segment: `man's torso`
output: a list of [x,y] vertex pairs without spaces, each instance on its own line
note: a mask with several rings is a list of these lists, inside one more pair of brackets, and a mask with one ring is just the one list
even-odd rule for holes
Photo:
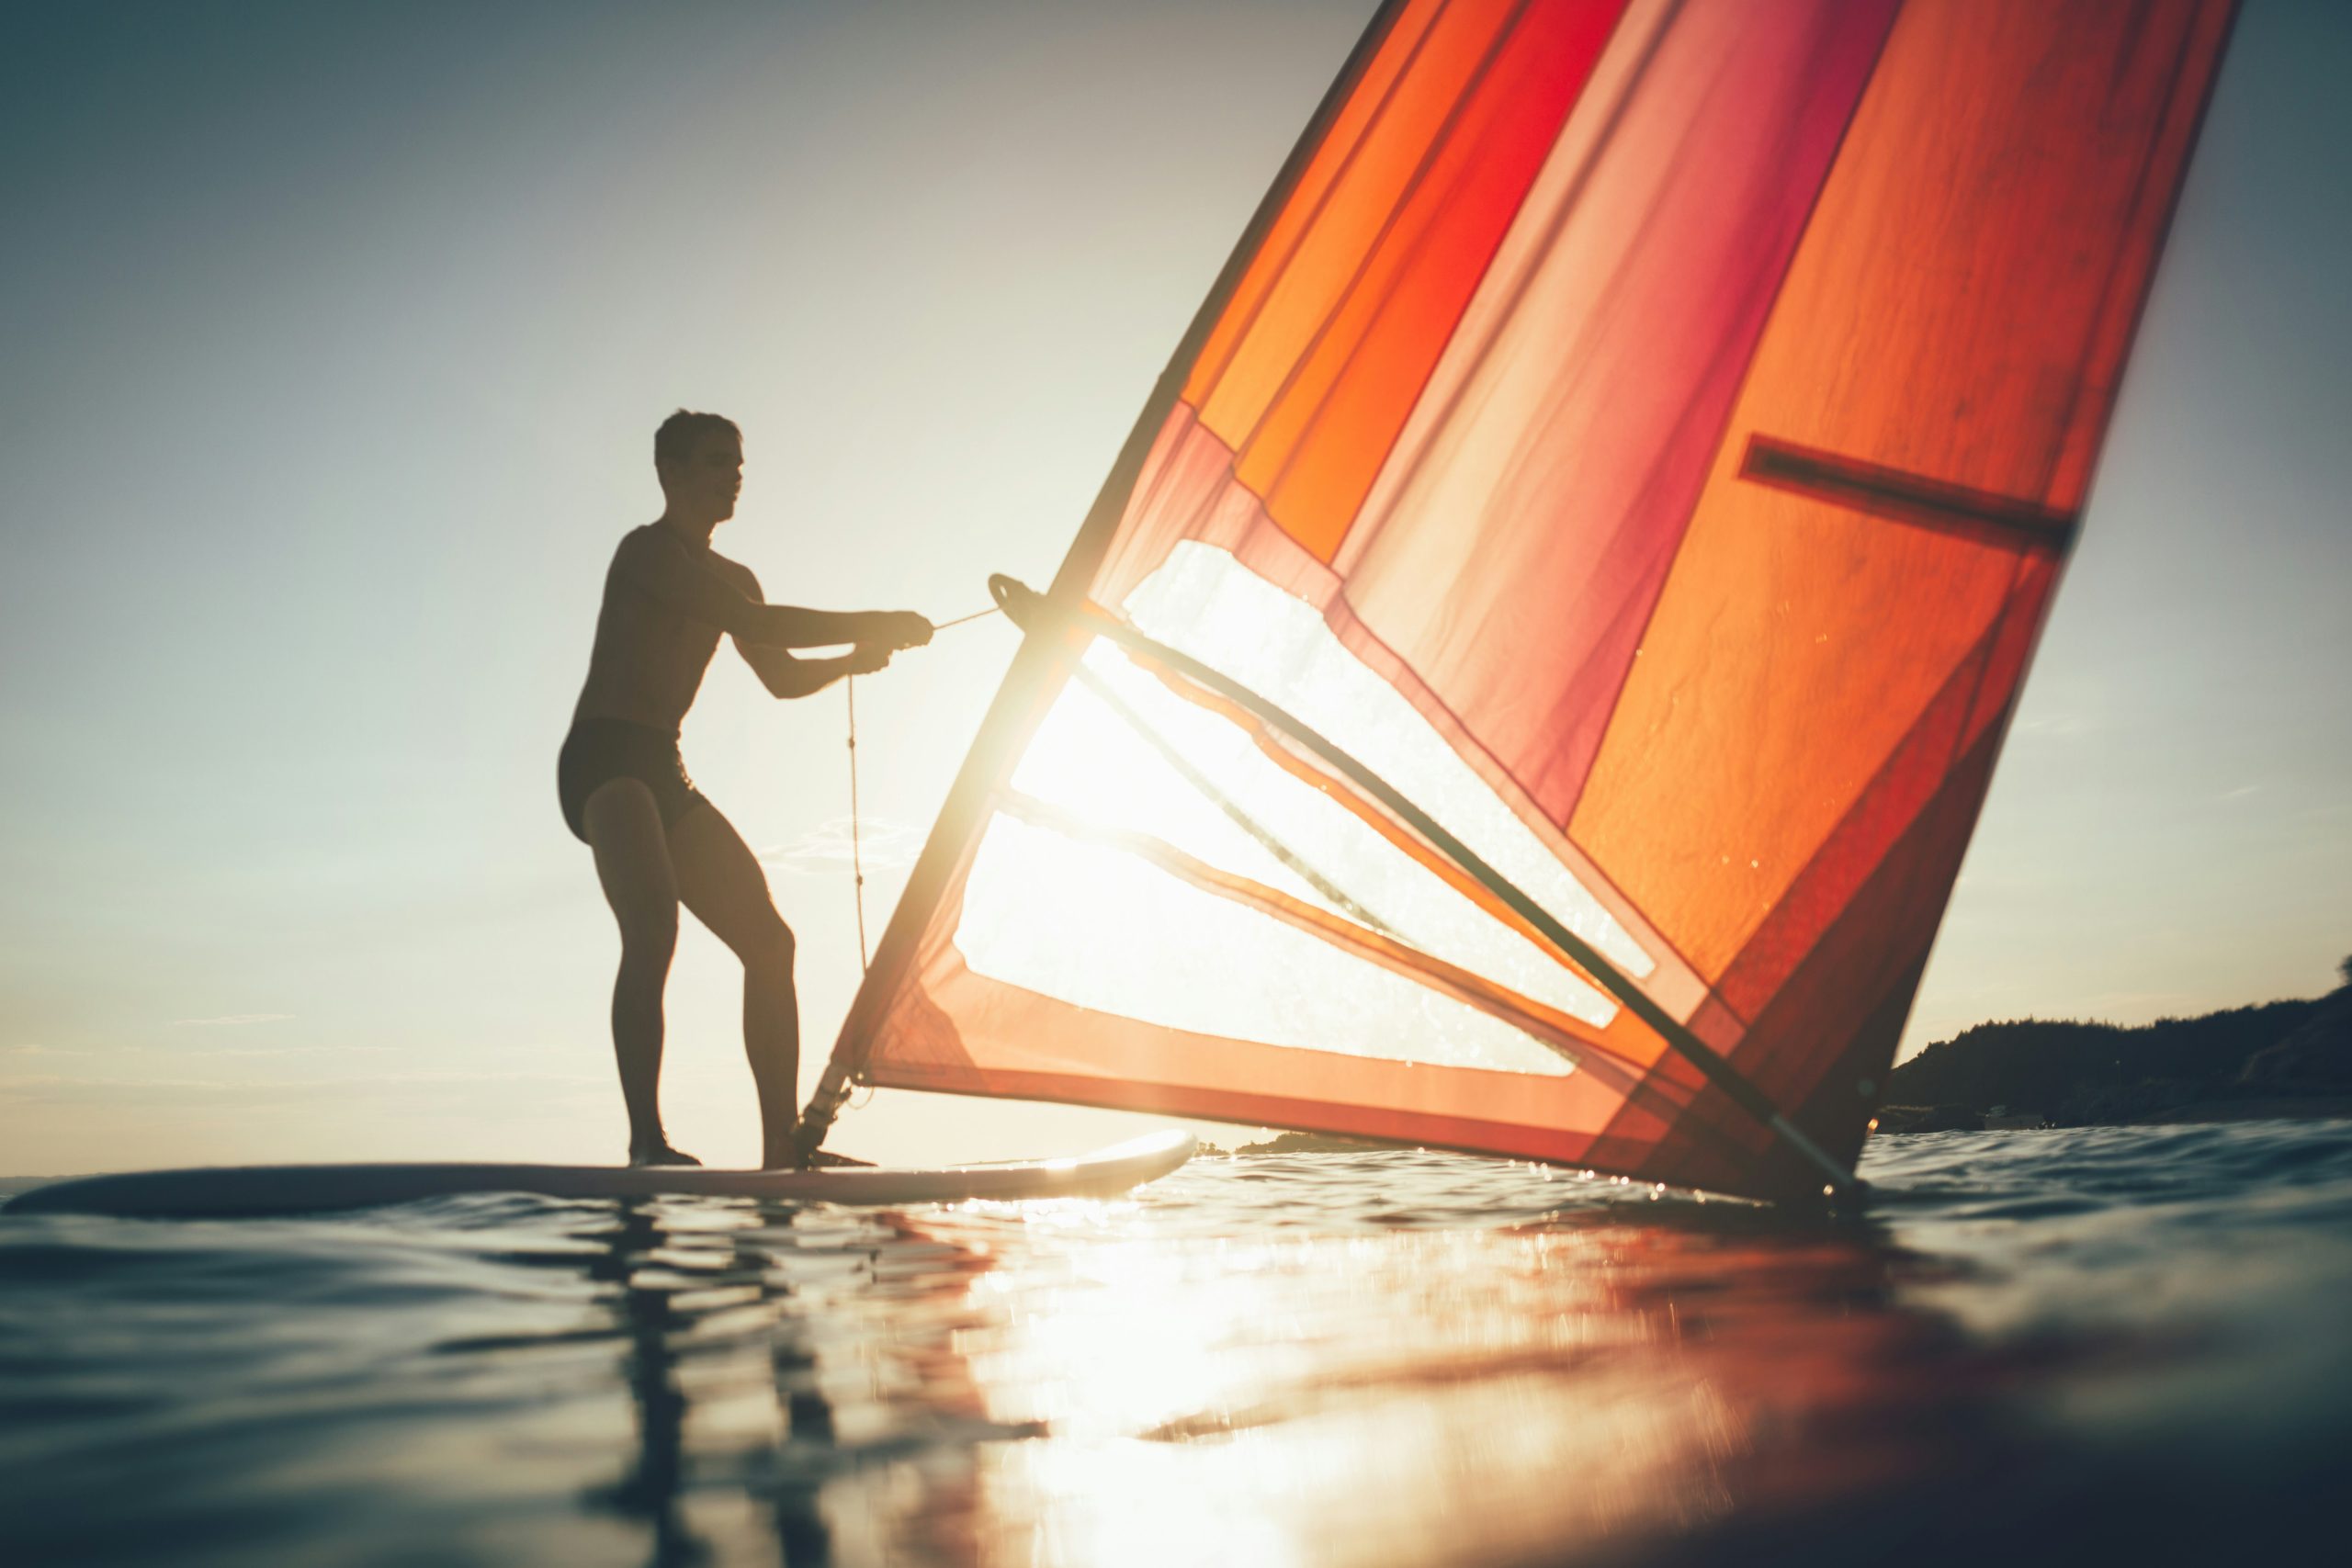
[[692,703],[722,633],[717,626],[690,618],[679,608],[654,596],[642,583],[635,565],[648,549],[682,550],[741,591],[753,592],[756,584],[749,570],[705,547],[683,542],[657,525],[646,525],[625,536],[616,549],[605,580],[587,678],[575,709],[574,721],[591,717],[616,718],[675,733]]

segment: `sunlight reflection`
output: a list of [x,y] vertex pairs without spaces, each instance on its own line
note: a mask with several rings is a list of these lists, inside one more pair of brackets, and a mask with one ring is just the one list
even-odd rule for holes
[[[969,1440],[952,1473],[891,1502],[860,1485],[868,1507],[956,1523],[949,1560],[982,1563],[1415,1563],[1675,1560],[1673,1543],[1923,1474],[1942,1450],[1904,1423],[1932,1411],[1926,1433],[1967,1427],[1989,1453],[2007,1440],[1975,1416],[1986,1372],[1934,1318],[1891,1307],[1886,1257],[1858,1238],[1772,1231],[1740,1205],[1706,1205],[1540,1170],[1400,1154],[1211,1162],[1128,1200],[961,1206],[891,1222],[931,1257],[922,1334],[900,1307],[893,1336],[856,1347],[882,1402],[948,1410]],[[1182,1189],[1248,1203],[1270,1179],[1287,1194],[1283,1217],[1237,1231]],[[1430,1172],[1420,1209],[1364,1208],[1361,1175],[1409,1188],[1402,1170]],[[835,1483],[835,1528],[852,1501]]]
[[[1728,1506],[1714,1462],[1740,1446],[1738,1419],[1708,1380],[1657,1356],[1657,1325],[1615,1301],[1611,1281],[1623,1264],[1604,1237],[1588,1233],[1451,1232],[1179,1240],[1144,1238],[1103,1204],[1023,1218],[965,1211],[924,1227],[936,1235],[974,1239],[1018,1223],[1023,1243],[967,1285],[966,1305],[988,1326],[960,1333],[956,1345],[994,1422],[1042,1425],[1054,1439],[989,1450],[980,1487],[1007,1560],[1070,1562],[1462,1562],[1630,1528],[1689,1523]],[[1472,1520],[1458,1510],[1464,1495],[1493,1502]]]

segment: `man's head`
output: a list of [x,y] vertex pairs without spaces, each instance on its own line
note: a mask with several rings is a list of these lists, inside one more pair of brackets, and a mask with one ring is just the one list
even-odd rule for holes
[[656,431],[653,459],[670,515],[697,524],[722,522],[733,514],[741,481],[742,454],[740,431],[732,421],[717,414],[679,410],[667,418]]

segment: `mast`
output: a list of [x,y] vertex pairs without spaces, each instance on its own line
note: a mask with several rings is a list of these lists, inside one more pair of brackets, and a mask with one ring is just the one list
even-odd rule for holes
[[[848,1096],[884,1002],[899,987],[996,784],[1013,761],[1038,714],[1044,688],[1068,654],[1050,634],[1025,636],[923,847],[842,1025],[831,1058],[801,1119],[795,1141],[804,1158],[818,1148]],[[1194,361],[1325,136],[1404,8],[1405,0],[1384,0],[1278,173],[1154,386],[1047,592],[1057,604],[1080,597],[1111,542],[1153,442],[1172,411]]]

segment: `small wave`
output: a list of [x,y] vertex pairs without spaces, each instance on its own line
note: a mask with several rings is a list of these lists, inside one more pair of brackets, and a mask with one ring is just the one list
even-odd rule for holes
[[475,1194],[322,1220],[166,1224],[62,1216],[0,1216],[0,1533],[25,1562],[769,1560],[850,1562],[1147,1561],[1170,1548],[1367,1564],[1529,1560],[1745,1563],[1792,1541],[1871,1543],[1856,1561],[1975,1562],[1996,1518],[2004,1560],[2076,1558],[2138,1528],[2123,1499],[2196,1484],[2200,1513],[2159,1545],[2222,1551],[2221,1525],[2317,1530],[2352,1429],[2352,1359],[2340,1327],[2352,1267],[2352,1125],[2285,1122],[1931,1135],[1873,1142],[1866,1216],[1843,1226],[1539,1166],[1404,1150],[1204,1160],[1125,1199],[874,1213],[674,1199],[636,1204]]

